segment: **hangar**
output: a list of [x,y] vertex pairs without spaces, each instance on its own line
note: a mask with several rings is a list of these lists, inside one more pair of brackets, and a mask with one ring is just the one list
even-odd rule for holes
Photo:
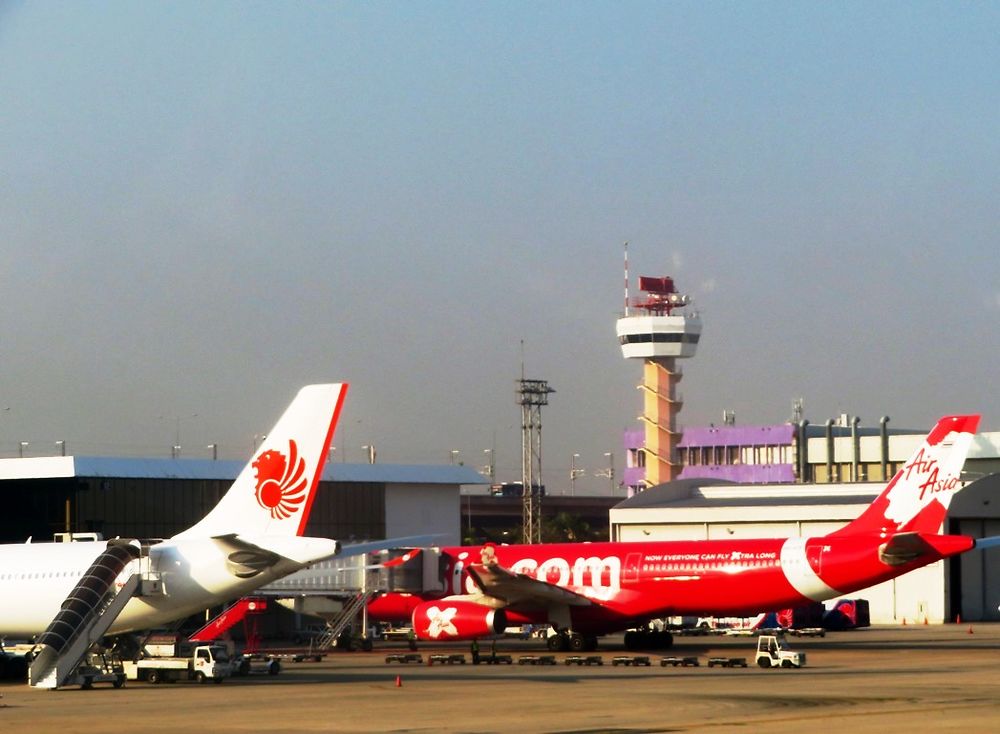
[[[5,510],[0,515],[0,542],[9,543],[50,539],[57,533],[100,532],[104,537],[167,538],[192,525],[220,500],[246,462],[217,460],[56,456],[0,459],[0,495]],[[481,475],[466,466],[327,463],[305,534],[347,541],[435,533],[457,543],[460,537],[460,486],[487,483]]]
[[[657,485],[620,503],[610,510],[611,540],[624,541],[683,540],[763,537],[814,537],[834,531],[860,515],[864,508],[885,488],[883,483],[742,485],[720,480],[693,478]],[[869,600],[872,623],[892,624],[954,621],[957,617],[969,621],[1000,621],[1000,549],[976,550],[922,568],[885,583],[849,595]],[[968,484],[951,502],[947,526],[942,532],[981,537],[1000,535],[1000,474],[992,474]]]

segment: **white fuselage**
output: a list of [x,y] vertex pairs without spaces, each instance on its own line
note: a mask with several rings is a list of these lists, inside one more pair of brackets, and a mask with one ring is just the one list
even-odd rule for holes
[[[153,628],[237,598],[289,573],[335,553],[337,543],[325,539],[292,537],[279,539],[283,551],[295,551],[251,578],[241,578],[235,575],[227,561],[227,550],[210,538],[168,540],[149,547],[148,558],[132,561],[115,581],[119,587],[135,572],[160,581],[160,592],[132,598],[107,633],[113,634]],[[67,596],[94,561],[108,546],[102,542],[0,544],[0,637],[27,638],[44,632]]]

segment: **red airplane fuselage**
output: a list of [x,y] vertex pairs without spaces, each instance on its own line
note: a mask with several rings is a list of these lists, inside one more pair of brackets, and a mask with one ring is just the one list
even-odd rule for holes
[[[497,564],[515,572],[568,590],[593,603],[567,604],[573,630],[584,634],[602,634],[645,622],[652,618],[677,615],[747,616],[764,611],[793,607],[866,588],[932,562],[970,549],[975,542],[966,536],[933,536],[935,554],[890,566],[878,557],[882,541],[878,535],[832,536],[813,538],[563,544],[491,546]],[[408,618],[421,603],[450,596],[475,594],[477,590],[467,566],[481,563],[482,547],[442,547],[445,590],[431,594],[386,594],[368,604],[371,618],[384,621]],[[516,606],[505,609],[508,624],[549,622],[548,609]]]

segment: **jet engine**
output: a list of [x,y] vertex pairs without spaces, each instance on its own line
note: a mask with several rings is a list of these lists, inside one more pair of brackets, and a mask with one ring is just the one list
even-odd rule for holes
[[452,602],[446,598],[440,600],[425,602],[414,609],[412,617],[413,630],[418,638],[432,641],[469,639],[503,633],[507,626],[507,616],[503,609],[493,609],[473,602],[456,600]]

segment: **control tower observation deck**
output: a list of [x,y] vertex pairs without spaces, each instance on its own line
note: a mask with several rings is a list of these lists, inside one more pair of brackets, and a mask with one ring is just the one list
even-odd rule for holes
[[674,479],[679,472],[676,450],[681,435],[677,427],[677,415],[683,405],[676,388],[684,373],[676,364],[676,359],[694,357],[701,332],[701,321],[696,313],[681,313],[689,303],[688,296],[677,293],[672,277],[639,277],[639,289],[644,294],[630,303],[626,297],[626,314],[617,321],[616,331],[624,359],[644,359],[643,380],[639,387],[644,392],[644,412],[640,418],[644,424],[645,486],[649,487]]

